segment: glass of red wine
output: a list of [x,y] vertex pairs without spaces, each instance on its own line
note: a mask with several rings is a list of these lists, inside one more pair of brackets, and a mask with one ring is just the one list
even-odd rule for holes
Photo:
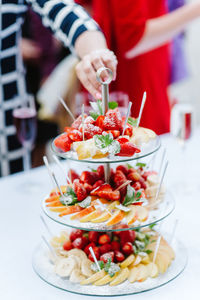
[[22,106],[15,109],[14,109],[13,113],[14,123],[16,128],[16,132],[18,139],[22,145],[25,151],[23,158],[24,171],[27,171],[31,169],[31,152],[34,146],[37,130],[37,114],[35,106],[34,99],[32,96],[29,96],[26,102]]

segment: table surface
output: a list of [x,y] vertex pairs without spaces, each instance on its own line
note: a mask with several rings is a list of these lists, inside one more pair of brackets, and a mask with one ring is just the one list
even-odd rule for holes
[[[1,199],[0,220],[1,245],[0,250],[1,259],[0,268],[0,299],[5,300],[17,299],[40,300],[46,299],[50,300],[57,299],[62,300],[69,296],[72,299],[92,299],[88,296],[81,296],[62,291],[47,284],[38,277],[33,271],[31,262],[33,250],[41,240],[41,235],[43,228],[39,216],[41,212],[41,200],[49,191],[51,184],[47,171],[43,166],[26,173],[21,173],[4,178],[0,180]],[[170,163],[168,169],[165,181],[165,185],[176,193],[176,208],[173,216],[166,220],[165,223],[172,226],[175,218],[179,220],[176,232],[176,236],[184,243],[188,250],[189,259],[188,264],[184,272],[176,279],[164,286],[154,290],[132,296],[124,296],[123,299],[133,299],[140,300],[148,297],[148,300],[167,299],[199,299],[200,269],[200,244],[199,240],[200,210],[200,201],[198,192],[200,188],[200,175],[199,177],[200,163],[199,153],[200,145],[200,130],[196,130],[193,136],[186,146],[183,154],[180,146],[174,138],[169,135],[162,136],[162,144],[167,150],[167,157]],[[187,181],[185,193],[181,193],[181,188],[183,180]],[[52,230],[55,223],[49,220],[48,223]],[[162,151],[155,157],[158,162],[158,155],[161,155]],[[98,299],[103,299],[99,297],[92,297]],[[57,172],[56,166],[53,166]]]

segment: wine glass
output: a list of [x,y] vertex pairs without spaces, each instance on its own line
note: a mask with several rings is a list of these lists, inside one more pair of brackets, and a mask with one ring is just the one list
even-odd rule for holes
[[23,104],[19,107],[13,110],[13,114],[14,122],[18,139],[22,145],[25,151],[25,153],[23,156],[23,161],[24,171],[27,171],[31,169],[31,152],[33,148],[36,136],[37,130],[37,114],[35,106],[34,99],[32,96],[28,96],[27,101],[23,102]]

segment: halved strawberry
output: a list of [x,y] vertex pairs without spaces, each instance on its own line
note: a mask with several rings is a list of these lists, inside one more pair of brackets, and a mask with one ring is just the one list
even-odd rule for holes
[[127,174],[127,179],[131,180],[131,181],[135,182],[140,180],[141,176],[138,171],[137,171],[133,169],[131,173],[130,171],[128,175]]
[[95,243],[93,242],[89,243],[84,249],[84,253],[85,252],[87,256],[88,254],[89,256],[90,252],[89,248],[92,247],[92,248],[96,247]]
[[[92,247],[93,249],[93,251],[95,255],[97,260],[99,260],[100,256],[100,251],[98,247]],[[93,255],[92,257],[91,253],[89,253],[88,258],[92,261],[94,262]]]
[[80,177],[80,179],[83,183],[87,183],[91,185],[92,185],[98,180],[98,176],[95,172],[87,171],[83,171]]
[[83,233],[83,231],[79,229],[72,229],[71,233],[70,234],[70,240],[73,241],[77,238],[80,237],[82,237]]
[[72,182],[76,179],[79,179],[81,177],[72,169],[70,169],[68,173],[68,175]]
[[106,130],[117,130],[121,131],[122,129],[122,120],[121,115],[118,108],[116,108],[113,110],[111,109],[106,112],[105,118],[103,122],[103,129]]
[[74,248],[81,249],[85,248],[86,244],[87,246],[88,240],[86,237],[82,236],[83,237],[79,237],[75,239],[72,243],[72,245]]
[[81,184],[79,179],[75,179],[73,183],[74,187],[74,190],[77,196],[77,200],[80,201],[81,201],[87,197],[87,192],[83,185],[84,184]]
[[147,179],[147,177],[151,175],[154,175],[155,174],[156,176],[157,172],[153,171],[145,171],[142,175],[142,176],[146,181]]
[[65,152],[69,151],[70,150],[72,141],[70,139],[68,135],[68,133],[65,133],[56,138],[54,142],[55,146]]
[[[75,129],[79,129],[80,124],[81,126],[82,120],[82,115],[79,116],[79,117],[75,119],[76,120],[72,123],[71,127]],[[88,117],[87,116],[87,114],[84,114],[84,118]]]
[[120,249],[120,243],[118,241],[114,241],[114,239],[111,243],[111,249],[114,251],[119,251]]
[[120,170],[121,171],[122,171],[125,176],[128,174],[128,168],[124,165],[119,165],[118,167],[117,165],[116,171]]
[[141,185],[140,182],[136,181],[138,182],[135,182],[135,183],[131,185],[136,191],[140,189],[141,189]]
[[129,140],[127,137],[121,136],[118,138],[117,139],[117,140],[120,144],[121,145],[130,141]]
[[140,153],[138,152],[142,151],[133,144],[129,142],[126,143],[122,144],[121,143],[121,148],[119,153],[115,154],[118,156],[123,156],[130,157],[134,155],[136,153]]
[[69,138],[73,141],[73,142],[82,141],[83,137],[81,132],[79,130],[75,129],[71,131],[68,133]]
[[63,249],[67,251],[71,250],[73,248],[72,243],[70,240],[66,240],[63,244]]
[[107,243],[108,244],[105,244],[99,247],[100,253],[103,254],[108,252],[111,251],[111,245]]
[[104,167],[105,166],[102,165],[98,166],[98,167],[96,171],[97,174],[100,180],[101,178],[103,181],[105,176],[104,171]]
[[[117,170],[114,177],[114,183],[116,188],[120,187],[121,185],[127,181],[127,179],[123,172],[119,170]],[[121,197],[125,196],[127,191],[127,186],[122,187],[119,191],[120,191]]]
[[112,251],[105,253],[104,254],[100,256],[100,260],[104,262],[105,263],[107,263],[108,259],[111,259],[112,263],[114,260],[114,252]]
[[113,191],[110,185],[108,184],[104,184],[102,185],[91,192],[91,195],[96,196],[107,199],[107,200],[116,201],[114,200],[119,200],[120,198],[120,192],[118,191]]
[[120,135],[120,131],[118,130],[108,130],[107,133],[111,133],[112,134],[114,139],[118,138]]
[[147,187],[147,186],[143,177],[142,176],[139,180],[140,184],[141,184],[141,188],[146,189]]
[[93,186],[87,183],[84,183],[83,185],[86,190],[88,194],[93,190]]
[[95,189],[100,186],[104,184],[105,182],[102,180],[98,180],[94,183],[93,188],[94,189]]
[[99,232],[94,231],[90,231],[88,235],[90,242],[92,242],[97,243],[99,238]]
[[98,117],[95,122],[95,125],[101,128],[102,130],[103,128],[103,124],[105,117],[106,116],[101,116],[103,115],[99,116]]
[[125,258],[124,254],[121,252],[117,250],[118,251],[114,251],[114,255],[116,262],[122,262]]
[[131,242],[126,242],[122,247],[122,251],[125,255],[129,255],[133,253],[133,246]]
[[[102,129],[100,127],[96,126],[95,126],[92,124],[86,124],[84,128],[84,134],[86,139],[94,138],[92,137],[95,135],[100,134],[102,133]],[[82,127],[81,130],[82,132]]]
[[110,236],[107,234],[103,234],[99,237],[98,242],[101,246],[102,245],[109,243],[110,243]]

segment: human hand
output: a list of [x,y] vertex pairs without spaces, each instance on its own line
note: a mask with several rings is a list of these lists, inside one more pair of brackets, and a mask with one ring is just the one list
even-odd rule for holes
[[[93,97],[97,99],[101,99],[101,84],[97,81],[96,76],[96,72],[99,68],[104,67],[110,68],[113,73],[113,80],[117,79],[116,78],[117,59],[114,53],[111,51],[107,49],[100,49],[91,52],[83,57],[76,67],[76,72],[79,79],[86,89],[91,93]],[[105,81],[109,75],[106,71],[105,71],[101,73],[101,78]]]

